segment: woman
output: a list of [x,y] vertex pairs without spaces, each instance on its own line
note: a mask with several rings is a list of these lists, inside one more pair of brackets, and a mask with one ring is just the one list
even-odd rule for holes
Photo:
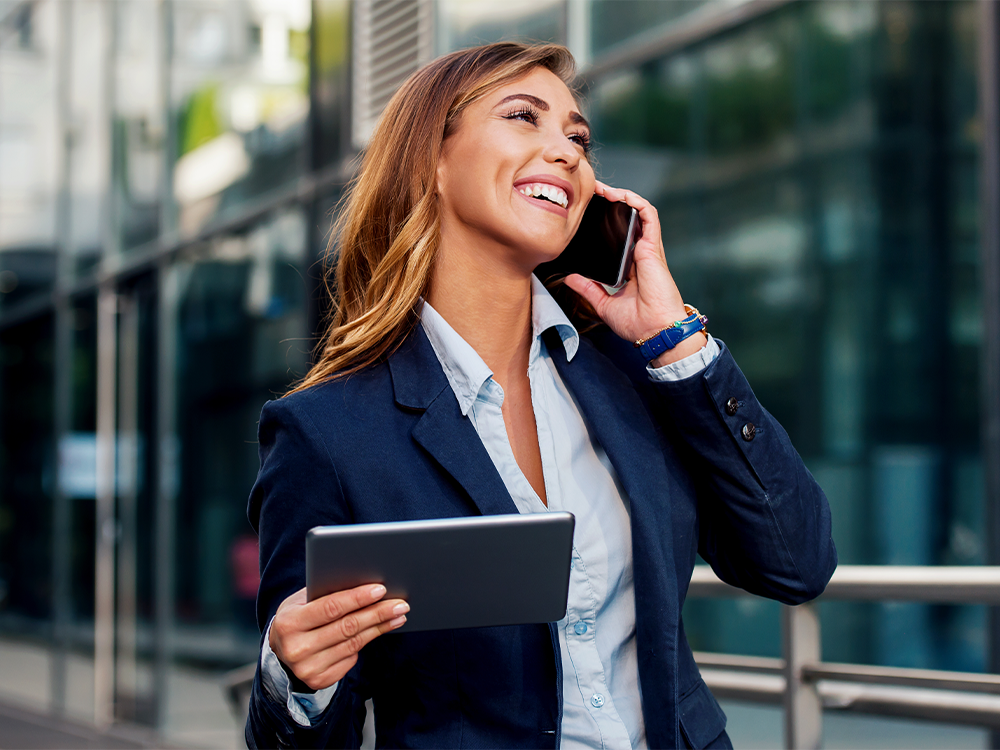
[[[724,345],[708,336],[698,315],[689,313],[666,265],[656,210],[641,196],[597,182],[588,157],[590,134],[572,90],[573,60],[563,47],[501,43],[446,55],[414,74],[386,107],[339,222],[333,314],[315,367],[289,396],[265,405],[259,426],[261,466],[248,511],[261,539],[258,621],[265,634],[246,733],[250,747],[357,747],[368,697],[372,699],[378,745],[393,747],[729,747],[724,715],[700,679],[679,616],[697,552],[726,582],[792,604],[820,594],[836,565],[827,503],[778,424],[761,407]],[[544,512],[547,508],[573,511],[577,519],[567,617],[553,624],[384,635],[404,623],[408,606],[372,584],[305,603],[303,537],[311,526],[498,513]],[[606,323],[583,337],[531,272],[563,251],[594,193],[638,208],[643,227],[629,284],[615,296],[576,274],[565,282]],[[642,357],[634,344],[666,330],[683,340]]]

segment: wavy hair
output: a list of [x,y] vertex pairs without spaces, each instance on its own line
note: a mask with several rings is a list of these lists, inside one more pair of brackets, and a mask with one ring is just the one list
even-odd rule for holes
[[450,53],[417,70],[392,97],[381,116],[362,159],[360,169],[342,200],[325,259],[324,280],[331,305],[317,349],[318,357],[308,374],[288,392],[300,391],[339,376],[351,374],[383,360],[399,347],[417,324],[419,298],[427,292],[440,240],[440,219],[436,191],[436,171],[444,140],[456,130],[463,110],[489,92],[542,66],[558,76],[576,96],[574,58],[562,45],[531,45],[512,42],[501,42]]

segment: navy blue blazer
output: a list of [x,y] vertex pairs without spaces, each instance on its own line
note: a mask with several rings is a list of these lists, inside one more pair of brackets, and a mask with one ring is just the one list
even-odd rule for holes
[[[699,375],[674,383],[651,383],[632,346],[604,329],[582,340],[577,356],[567,364],[557,335],[546,340],[559,372],[615,468],[631,506],[638,666],[647,739],[650,748],[729,747],[724,715],[701,678],[684,634],[681,611],[697,553],[710,563],[720,578],[747,591],[794,605],[821,594],[836,565],[828,503],[779,424],[761,407],[725,345],[716,360]],[[311,526],[518,512],[470,420],[465,417],[420,326],[383,365],[265,404],[259,427],[261,469],[249,499],[249,516],[260,537],[261,565],[257,620],[263,630],[283,600],[304,585],[304,536]],[[554,623],[535,625],[382,635],[363,649],[356,665],[340,683],[329,708],[314,727],[302,728],[263,694],[259,671],[254,681],[246,737],[249,747],[359,747],[367,699],[372,698],[378,747],[558,748],[562,701],[561,665]],[[750,421],[758,428],[752,441],[743,440],[740,430]],[[731,397],[741,402],[734,416],[724,406]]]

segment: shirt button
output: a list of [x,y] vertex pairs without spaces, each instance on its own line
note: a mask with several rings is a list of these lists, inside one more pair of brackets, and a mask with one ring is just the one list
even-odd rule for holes
[[588,629],[587,623],[581,622],[577,622],[574,628],[576,635],[582,635],[586,633]]
[[749,442],[753,440],[755,436],[756,432],[756,426],[751,422],[747,422],[743,427],[741,431],[742,437],[745,441]]
[[591,698],[591,704],[596,708],[601,708],[605,702],[605,697],[601,694],[594,694]]
[[734,416],[739,408],[739,402],[734,396],[728,399],[725,405],[725,410],[728,416]]

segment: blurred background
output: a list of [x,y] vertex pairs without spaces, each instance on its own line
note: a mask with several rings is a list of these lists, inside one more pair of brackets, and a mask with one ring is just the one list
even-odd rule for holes
[[[499,39],[551,40],[570,45],[580,64],[601,179],[636,190],[658,205],[668,258],[683,294],[709,315],[711,332],[727,342],[764,405],[780,419],[830,499],[841,563],[973,566],[997,562],[999,436],[990,430],[1000,392],[1000,325],[987,302],[998,294],[997,197],[984,179],[983,153],[996,153],[999,132],[982,124],[982,92],[995,97],[996,73],[982,47],[998,43],[992,0],[504,0],[0,0],[0,701],[91,723],[145,725],[171,742],[202,747],[237,747],[240,733],[221,686],[227,672],[255,660],[259,637],[253,615],[258,549],[244,509],[257,469],[256,425],[261,406],[305,372],[323,308],[319,267],[338,199],[385,100],[416,66],[450,50]],[[821,605],[824,659],[865,664],[994,672],[990,618],[983,607],[833,602]],[[745,600],[691,600],[685,609],[688,637],[696,650],[777,657],[781,646],[778,604]],[[780,716],[733,704],[729,731],[747,745],[780,743]],[[984,747],[986,732],[964,730],[940,742]]]

